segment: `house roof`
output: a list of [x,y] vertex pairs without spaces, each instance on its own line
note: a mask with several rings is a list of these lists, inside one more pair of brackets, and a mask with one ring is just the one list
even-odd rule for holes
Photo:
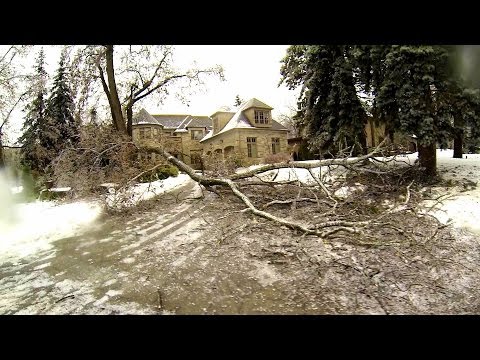
[[162,125],[166,128],[177,128],[190,116],[187,114],[183,114],[175,115],[167,114],[163,115],[152,115],[158,123]]
[[153,115],[149,114],[146,110],[142,108],[136,115],[133,119],[132,124],[135,125],[148,124],[159,125],[167,129],[176,129],[175,132],[182,132],[187,131],[188,127],[202,127],[212,128],[212,120],[207,116],[199,116],[184,114],[169,114]]
[[242,104],[241,109],[246,110],[253,107],[267,109],[272,110],[273,108],[266,104],[255,98],[249,99],[246,103]]
[[143,108],[133,117],[132,122],[133,125],[146,124],[152,124],[161,125],[157,120],[144,109]]
[[[189,127],[193,127],[206,128],[210,130],[201,141],[201,142],[230,130],[237,128],[257,128],[250,124],[244,113],[245,110],[253,107],[271,110],[273,108],[255,98],[252,98],[241,105],[236,113],[225,111],[217,111],[214,115],[219,112],[235,114],[217,134],[213,135],[212,124],[212,119],[208,116],[199,116],[184,114],[170,114],[152,115],[142,108],[133,119],[133,125],[150,124],[159,125],[166,129],[175,129],[175,132],[186,132]],[[284,126],[272,119],[272,126],[267,129],[273,130],[284,130],[289,131]]]
[[[264,108],[269,109],[273,109],[265,104],[254,98],[253,98],[243,104],[231,119],[227,123],[217,134],[213,135],[213,130],[208,132],[205,136],[199,141],[202,142],[211,138],[219,135],[233,129],[244,128],[254,128],[261,129],[263,128],[258,128],[252,125],[247,118],[243,112],[253,106],[258,107],[262,107],[257,105],[258,103],[263,104]],[[265,129],[274,130],[283,130],[288,131],[288,129],[276,121],[272,119],[272,126]]]

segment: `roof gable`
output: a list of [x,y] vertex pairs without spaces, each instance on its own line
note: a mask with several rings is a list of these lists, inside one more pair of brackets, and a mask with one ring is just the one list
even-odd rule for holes
[[159,125],[163,127],[168,129],[185,130],[189,127],[204,127],[211,128],[212,124],[211,118],[207,116],[194,116],[186,114],[165,114],[153,115],[149,114],[146,110],[142,108],[136,115],[133,119],[132,125],[150,124]]
[[246,110],[253,107],[265,109],[272,110],[273,108],[266,104],[255,98],[253,98],[242,104],[241,109]]
[[[273,109],[265,104],[254,98],[241,105],[239,109],[235,114],[225,125],[219,132],[214,135],[213,130],[206,134],[204,138],[199,141],[202,142],[206,140],[233,129],[247,128],[258,129],[262,129],[264,128],[258,128],[252,125],[245,115],[244,111],[252,107],[252,104],[255,104],[255,107],[261,107],[257,104],[263,104],[265,109]],[[274,130],[284,130],[288,131],[288,129],[276,121],[272,119],[272,126],[264,129]]]

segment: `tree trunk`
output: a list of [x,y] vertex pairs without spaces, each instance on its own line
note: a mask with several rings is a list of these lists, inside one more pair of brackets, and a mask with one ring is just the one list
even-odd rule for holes
[[[419,163],[420,167],[424,168],[424,172],[427,177],[432,177],[436,175],[436,140],[427,145],[422,144],[421,140],[418,147],[418,151]],[[436,120],[432,104],[432,95],[431,91],[430,86],[427,86],[425,90],[425,103],[430,115]],[[437,132],[435,127],[433,136]]]
[[127,134],[127,131],[125,123],[122,112],[121,105],[118,95],[115,78],[114,66],[113,59],[113,45],[107,45],[106,56],[106,69],[108,82],[109,92],[110,90],[111,111],[113,118],[113,122],[116,129],[122,133]]
[[375,132],[374,121],[371,117],[368,121],[369,121],[371,137],[371,147],[375,147],[376,146],[375,137]]
[[455,113],[454,116],[454,127],[455,131],[454,142],[454,149],[453,158],[462,158],[463,156],[463,120],[460,115],[461,114]]
[[127,134],[130,136],[132,136],[132,131],[133,113],[133,109],[131,105],[127,105],[126,111],[127,119]]
[[1,138],[0,140],[0,169],[1,169],[5,166],[3,154],[3,147],[1,142]]
[[427,177],[432,177],[436,175],[436,149],[435,142],[434,142],[426,146],[419,144],[418,149],[419,165],[425,169],[425,173]]

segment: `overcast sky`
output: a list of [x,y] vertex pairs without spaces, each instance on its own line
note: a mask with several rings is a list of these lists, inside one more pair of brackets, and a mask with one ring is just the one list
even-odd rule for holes
[[159,112],[174,112],[212,115],[220,106],[233,106],[236,94],[240,95],[241,99],[246,100],[254,97],[273,107],[273,116],[288,111],[287,106],[296,104],[296,95],[298,91],[289,90],[282,84],[279,88],[281,60],[285,55],[288,46],[284,45],[188,45],[176,46],[175,57],[176,63],[180,65],[188,65],[195,59],[199,65],[207,66],[215,64],[223,65],[226,82],[209,81],[205,93],[192,97],[189,109],[173,99],[166,102],[162,108],[154,109]]

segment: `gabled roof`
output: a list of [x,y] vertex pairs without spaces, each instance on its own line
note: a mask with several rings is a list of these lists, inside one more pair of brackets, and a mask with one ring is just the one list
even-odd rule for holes
[[160,125],[157,120],[144,109],[143,108],[133,117],[132,122],[133,125],[146,124],[153,124]]
[[[217,134],[213,135],[213,130],[207,133],[204,138],[199,141],[202,142],[218,135],[226,132],[233,129],[240,128],[249,128],[264,129],[266,128],[259,128],[252,125],[245,115],[244,111],[252,107],[252,103],[256,107],[262,107],[257,104],[263,104],[263,108],[268,109],[273,109],[265,104],[254,98],[241,105],[239,109],[231,119],[227,123]],[[267,128],[265,129],[274,130],[283,130],[288,131],[288,129],[276,121],[272,119],[272,126]]]
[[178,128],[179,129],[187,129],[190,127],[198,127],[202,128],[206,127],[208,128],[212,127],[212,121],[210,117],[206,116],[188,116],[185,120]]
[[245,103],[240,107],[244,109],[242,110],[246,110],[253,107],[265,109],[272,110],[273,108],[266,104],[255,98],[253,98],[249,100]]
[[132,124],[135,125],[146,124],[150,124],[159,125],[167,129],[176,129],[175,132],[182,132],[187,131],[188,127],[202,127],[212,128],[212,120],[207,116],[194,116],[186,114],[172,114],[150,115],[146,110],[142,108],[133,119]]
[[170,115],[165,115],[161,114],[163,115],[152,115],[156,120],[159,124],[163,125],[166,128],[175,129],[185,121],[189,116],[188,114]]

